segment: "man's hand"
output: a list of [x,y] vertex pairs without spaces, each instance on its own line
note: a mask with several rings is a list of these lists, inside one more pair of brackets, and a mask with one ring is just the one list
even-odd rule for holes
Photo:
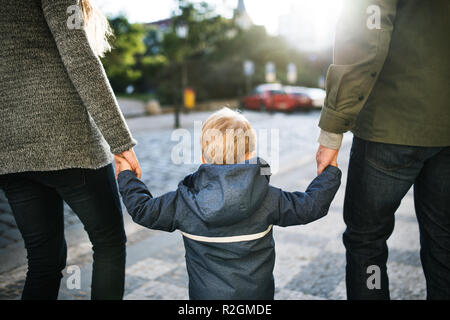
[[115,155],[116,177],[117,179],[118,174],[122,171],[126,170],[130,170],[134,172],[138,178],[141,178],[141,169],[139,163],[133,150],[134,149],[130,149],[130,150],[125,151],[120,154]]
[[322,173],[325,168],[329,165],[336,166],[337,168],[337,159],[339,150],[337,149],[331,149],[320,145],[317,152],[316,156],[317,168],[317,173],[318,175]]

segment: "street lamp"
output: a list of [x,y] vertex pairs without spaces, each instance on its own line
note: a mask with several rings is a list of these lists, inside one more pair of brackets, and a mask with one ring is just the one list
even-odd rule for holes
[[175,31],[176,31],[177,36],[181,39],[186,39],[188,35],[189,29],[188,25],[184,24],[182,24],[177,26]]
[[[187,66],[184,57],[182,57],[181,68],[181,80],[182,92],[183,94],[184,90],[187,86]],[[180,24],[175,27],[175,31],[178,38],[181,39],[186,39],[188,35],[189,31],[189,28],[187,24]],[[180,115],[180,103],[178,103],[178,99],[176,98],[175,99],[175,128],[179,128],[180,126],[179,113]],[[179,95],[177,94],[174,96],[177,97]]]
[[246,84],[245,93],[246,95],[250,94],[251,89],[252,85],[252,77],[254,73],[254,62],[250,60],[245,60],[243,64],[244,75],[245,75],[246,80]]
[[276,67],[274,63],[272,62],[267,62],[266,65],[265,72],[266,72],[265,76],[266,78],[266,82],[270,83],[276,81]]
[[287,67],[287,81],[291,84],[295,84],[297,80],[297,68],[295,64],[293,63],[289,63]]

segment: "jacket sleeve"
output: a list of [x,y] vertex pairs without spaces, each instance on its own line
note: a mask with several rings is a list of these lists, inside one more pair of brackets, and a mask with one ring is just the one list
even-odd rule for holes
[[48,26],[55,40],[56,44],[64,65],[73,84],[89,113],[110,146],[112,153],[117,154],[129,149],[136,145],[136,141],[132,137],[121,112],[100,60],[94,53],[89,44],[86,32],[82,26],[80,28],[69,27],[70,16],[74,12],[71,8],[79,7],[78,0],[41,0],[42,8]]
[[119,190],[122,196],[122,199],[128,212],[131,216],[134,222],[148,228],[171,232],[177,229],[176,216],[178,195],[177,191],[167,193],[159,197],[154,198],[144,183],[138,179],[132,171],[127,170],[120,173],[118,177]]
[[343,133],[353,128],[357,117],[369,96],[382,68],[388,53],[397,9],[397,0],[346,0],[341,16],[336,28],[333,64],[329,68],[327,73],[325,106],[322,110],[319,127],[328,132],[335,133]]
[[277,214],[274,220],[274,224],[285,227],[286,226],[306,224],[321,218],[327,214],[331,203],[340,185],[341,177],[341,170],[333,166],[328,166],[323,172],[312,181],[305,192],[288,192],[278,189],[278,207]]

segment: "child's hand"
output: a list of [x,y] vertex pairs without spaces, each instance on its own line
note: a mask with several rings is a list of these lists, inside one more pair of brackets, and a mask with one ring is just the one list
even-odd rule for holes
[[123,171],[128,170],[132,170],[132,168],[129,162],[124,158],[118,155],[116,155],[114,156],[116,171],[116,179],[118,178],[118,174]]

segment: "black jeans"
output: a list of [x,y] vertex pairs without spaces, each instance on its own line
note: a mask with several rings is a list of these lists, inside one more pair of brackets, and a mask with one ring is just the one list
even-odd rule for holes
[[[370,142],[354,137],[351,153],[344,206],[344,218],[347,228],[343,236],[344,244],[347,250],[346,256],[347,260],[346,275],[347,295],[349,299],[389,299],[389,284],[386,269],[388,250],[386,242],[394,228],[394,214],[408,190],[414,185],[414,197],[416,214],[419,225],[421,250],[420,254],[427,285],[427,299],[450,299],[450,147],[416,147]],[[367,281],[374,272],[369,266],[377,266],[380,271],[380,288],[369,289]]]
[[63,269],[66,264],[67,249],[64,234],[63,200],[71,207],[81,220],[93,246],[92,299],[121,299],[123,295],[124,285],[126,252],[125,248],[126,238],[120,201],[112,166],[111,164],[98,170],[82,169],[70,169],[55,171],[17,173],[0,176],[1,186],[4,190],[12,209],[16,222],[24,240],[27,251],[28,265],[28,271],[21,299],[57,299]]

